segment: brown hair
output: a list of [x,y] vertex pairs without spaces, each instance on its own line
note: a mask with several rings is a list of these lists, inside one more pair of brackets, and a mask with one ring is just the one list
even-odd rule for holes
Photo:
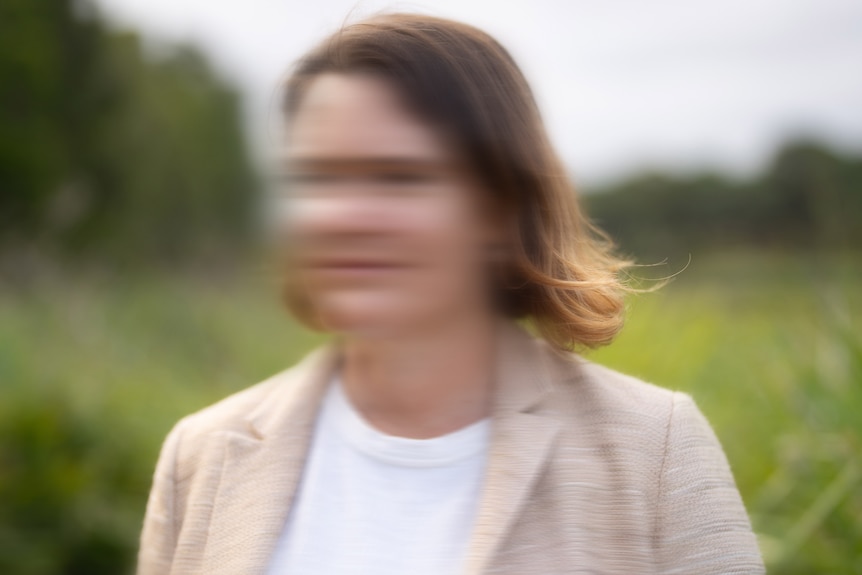
[[[412,109],[453,136],[467,164],[513,221],[514,242],[501,298],[505,313],[515,318],[530,318],[544,338],[559,348],[597,347],[611,342],[621,329],[624,319],[624,294],[630,290],[620,276],[632,263],[614,256],[610,239],[587,219],[579,204],[565,167],[552,148],[529,85],[509,53],[491,36],[469,25],[440,18],[410,14],[387,14],[346,26],[301,59],[287,84],[284,106],[287,117],[295,114],[310,80],[323,73],[372,73],[390,79]],[[302,316],[301,294],[287,293],[286,300],[296,314]]]

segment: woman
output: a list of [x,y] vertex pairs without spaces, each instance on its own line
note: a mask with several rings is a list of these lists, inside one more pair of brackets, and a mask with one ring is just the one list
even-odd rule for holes
[[[712,429],[687,394],[665,390],[591,363],[570,350],[608,344],[622,327],[625,287],[619,276],[628,264],[612,255],[608,243],[579,210],[562,164],[553,152],[526,81],[507,52],[484,32],[456,22],[416,15],[386,15],[345,27],[301,60],[286,88],[285,111],[289,125],[284,160],[289,177],[285,299],[298,318],[337,337],[293,368],[181,420],[167,437],[157,468],[142,536],[140,574],[537,573],[762,573],[763,568],[754,535],[724,455]],[[527,318],[542,337],[532,337],[514,321]]]

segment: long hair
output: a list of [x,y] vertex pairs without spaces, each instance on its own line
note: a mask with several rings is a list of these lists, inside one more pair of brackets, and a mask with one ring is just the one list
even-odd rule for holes
[[[498,297],[505,315],[531,320],[544,338],[560,349],[594,348],[611,342],[624,325],[625,295],[631,288],[621,279],[630,262],[615,255],[611,240],[585,216],[564,166],[552,147],[530,87],[511,55],[490,35],[471,26],[446,19],[414,14],[386,14],[345,26],[301,59],[287,82],[283,105],[288,120],[295,114],[311,81],[322,73],[370,73],[387,79],[400,93],[411,110],[452,137],[464,161],[511,223],[512,248]],[[294,314],[303,319],[308,300],[293,284],[284,297]]]

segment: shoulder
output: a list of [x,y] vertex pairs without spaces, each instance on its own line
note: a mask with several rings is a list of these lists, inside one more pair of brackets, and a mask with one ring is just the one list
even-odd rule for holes
[[622,407],[641,410],[662,412],[667,410],[674,400],[675,394],[680,393],[586,359],[576,354],[570,354],[568,361],[575,375],[577,383],[582,393],[590,393],[600,400],[609,403],[616,404]]
[[569,399],[583,407],[587,407],[592,411],[637,415],[664,420],[669,418],[677,402],[692,401],[686,393],[669,389],[629,374],[624,373],[592,361],[576,353],[558,352],[546,347],[546,352],[551,368],[552,378],[556,381],[553,387],[555,399],[562,400]]
[[234,393],[218,401],[184,417],[176,424],[175,429],[179,429],[186,439],[219,431],[239,430],[245,426],[248,416],[277,392],[278,388],[290,379],[291,374],[295,367],[291,367],[255,384]]
[[[736,573],[763,573],[762,559],[727,458],[713,429],[690,395],[684,392],[667,389],[587,360],[575,354],[564,354],[549,351],[555,384],[541,409],[563,424],[554,465],[566,475],[561,484],[569,484],[573,473],[583,474],[587,467],[598,485],[614,487],[614,505],[635,501],[650,517],[649,528],[661,572]],[[631,499],[633,493],[644,497]]]
[[669,389],[599,364],[572,353],[560,353],[548,350],[552,360],[555,385],[544,403],[544,410],[567,422],[569,428],[583,430],[588,429],[597,434],[610,444],[637,446],[659,453],[690,436],[715,442],[713,430],[691,396],[685,392]]
[[683,391],[669,389],[576,356],[579,366],[580,378],[578,384],[581,395],[587,394],[592,396],[597,404],[609,410],[634,414],[664,422],[664,427],[670,431],[671,425],[700,431],[712,435],[711,427],[690,394]]
[[182,418],[171,431],[165,443],[183,444],[183,451],[195,451],[205,446],[211,438],[227,433],[256,434],[261,426],[278,415],[291,415],[291,408],[308,400],[306,392],[311,385],[318,381],[327,367],[331,349],[325,346],[311,352],[295,365]]

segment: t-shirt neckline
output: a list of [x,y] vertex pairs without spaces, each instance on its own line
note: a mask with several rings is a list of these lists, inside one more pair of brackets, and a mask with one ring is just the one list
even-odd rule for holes
[[353,447],[367,456],[391,465],[406,467],[441,467],[455,464],[479,454],[487,448],[490,435],[490,418],[483,419],[450,433],[427,439],[408,438],[386,434],[373,426],[360,414],[347,397],[340,378],[335,376],[327,395],[327,400],[341,435]]

